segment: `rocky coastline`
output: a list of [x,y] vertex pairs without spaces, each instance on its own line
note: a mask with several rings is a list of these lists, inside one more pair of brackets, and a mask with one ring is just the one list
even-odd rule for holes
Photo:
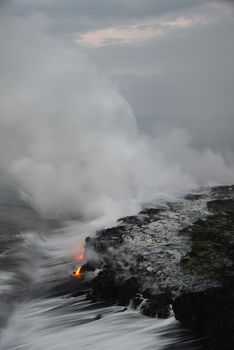
[[[82,267],[83,273],[97,271],[96,277],[92,280],[89,292],[87,296],[92,302],[101,301],[117,303],[125,308],[129,306],[139,310],[145,315],[150,317],[167,318],[174,315],[184,328],[190,329],[196,337],[203,339],[203,348],[208,350],[230,350],[234,348],[234,271],[233,267],[234,259],[234,186],[222,186],[184,197],[180,200],[173,203],[166,203],[162,206],[146,208],[137,215],[119,219],[117,226],[99,231],[95,237],[86,237],[86,249],[94,252],[98,259],[90,260]],[[76,290],[76,285],[72,288]]]

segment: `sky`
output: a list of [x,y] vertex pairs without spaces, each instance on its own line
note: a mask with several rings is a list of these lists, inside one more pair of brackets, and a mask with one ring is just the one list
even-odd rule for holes
[[130,104],[140,125],[157,133],[175,127],[186,129],[197,147],[205,147],[225,151],[230,148],[234,148],[233,134],[234,126],[234,72],[233,68],[234,56],[234,1],[178,0],[67,0],[2,0],[2,6],[8,7],[19,16],[29,16],[36,13],[49,19],[48,31],[53,35],[62,37],[73,45],[82,49],[96,65],[102,73],[109,76]]

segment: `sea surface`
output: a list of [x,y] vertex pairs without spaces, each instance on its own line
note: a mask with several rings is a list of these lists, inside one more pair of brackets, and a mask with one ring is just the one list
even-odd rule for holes
[[95,231],[95,227],[86,222],[75,220],[71,222],[60,222],[56,220],[46,220],[42,218],[9,187],[2,187],[0,191],[0,350],[7,350],[61,350],[77,350],[81,349],[92,350],[120,350],[198,349],[189,332],[181,329],[174,317],[164,320],[151,318],[141,315],[139,311],[129,309],[125,311],[119,305],[108,305],[104,303],[90,303],[86,298],[87,290],[75,297],[64,295],[58,296],[53,293],[53,288],[63,282],[72,272],[76,266],[74,258],[77,246],[79,246],[87,235]]

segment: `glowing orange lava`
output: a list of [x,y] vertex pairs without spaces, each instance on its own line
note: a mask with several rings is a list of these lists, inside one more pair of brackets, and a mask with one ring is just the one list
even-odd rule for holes
[[82,243],[79,243],[75,248],[75,259],[78,263],[79,265],[76,270],[72,273],[73,276],[77,278],[82,278],[82,274],[83,275],[81,271],[82,265],[85,258],[84,253],[84,247]]
[[71,274],[74,276],[78,278],[82,277],[81,276],[81,271],[82,265],[81,265]]

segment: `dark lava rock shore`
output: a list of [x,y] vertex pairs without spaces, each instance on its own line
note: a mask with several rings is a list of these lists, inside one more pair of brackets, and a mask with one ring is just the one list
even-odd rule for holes
[[215,350],[229,350],[234,349],[234,221],[234,186],[221,186],[187,196],[178,201],[153,208],[146,208],[137,215],[119,219],[117,226],[97,232],[95,238],[86,238],[86,249],[93,250],[98,257],[95,262],[88,262],[88,269],[99,271],[93,280],[91,290],[88,297],[93,301],[99,301],[103,300],[137,308],[145,315],[152,317],[166,318],[174,314],[176,319],[181,322],[182,326],[193,331],[196,336],[204,339],[204,349]]
[[212,288],[199,293],[192,292],[184,293],[175,299],[173,305],[175,316],[184,326],[190,328],[196,334],[202,336],[207,337],[206,349],[229,350],[234,349],[234,186],[229,187],[219,187],[212,190],[211,194],[214,199],[207,202],[207,207],[211,215],[204,220],[198,220],[194,225],[183,230],[181,234],[190,237],[191,243],[191,250],[181,261],[183,267],[192,274],[206,277],[214,280],[220,282],[220,288]]

